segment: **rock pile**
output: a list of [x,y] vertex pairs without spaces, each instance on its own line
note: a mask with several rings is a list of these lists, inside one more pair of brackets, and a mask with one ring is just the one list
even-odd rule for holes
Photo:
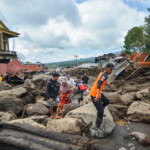
[[70,74],[72,76],[83,76],[85,72],[89,77],[89,75],[92,76],[97,76],[100,72],[104,71],[104,68],[98,67],[94,67],[90,68],[75,68],[72,70],[66,72],[66,74]]

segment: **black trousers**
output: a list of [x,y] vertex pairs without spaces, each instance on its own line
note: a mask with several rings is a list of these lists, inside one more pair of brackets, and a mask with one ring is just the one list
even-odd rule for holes
[[97,110],[97,117],[103,119],[104,109],[109,103],[109,100],[103,95],[105,94],[101,94],[101,98],[96,102],[94,99],[96,98],[92,96],[91,97],[92,101]]

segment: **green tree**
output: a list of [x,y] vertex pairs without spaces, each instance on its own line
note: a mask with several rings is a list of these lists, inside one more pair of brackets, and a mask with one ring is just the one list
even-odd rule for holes
[[124,45],[125,44],[123,47],[125,48],[125,52],[126,54],[130,54],[133,52],[131,51],[142,50],[144,49],[144,40],[143,31],[143,27],[139,26],[141,27],[134,27],[130,30],[128,32],[126,36],[125,37]]
[[[145,45],[144,52],[150,55],[150,15],[147,17],[145,17],[145,21],[144,30],[144,39]],[[148,8],[149,13],[150,12],[150,8]]]

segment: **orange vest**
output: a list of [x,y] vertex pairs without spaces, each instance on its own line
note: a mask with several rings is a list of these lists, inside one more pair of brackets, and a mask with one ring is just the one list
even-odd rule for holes
[[[94,84],[91,89],[91,90],[89,94],[94,97],[96,97],[97,93],[97,84],[99,80],[100,80],[103,73],[102,71],[98,76]],[[99,96],[100,99],[101,97],[101,92],[103,89],[106,83],[106,79],[101,86]]]

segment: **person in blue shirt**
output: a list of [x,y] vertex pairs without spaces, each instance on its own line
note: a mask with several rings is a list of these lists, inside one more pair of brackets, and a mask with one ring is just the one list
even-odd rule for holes
[[78,90],[78,95],[79,93],[78,101],[78,103],[79,105],[82,100],[83,102],[83,91],[81,91],[79,86],[82,84],[82,85],[87,86],[87,84],[83,81],[82,81],[80,76],[78,76],[77,79],[78,80],[76,84],[72,89],[72,90],[76,88],[77,86]]

